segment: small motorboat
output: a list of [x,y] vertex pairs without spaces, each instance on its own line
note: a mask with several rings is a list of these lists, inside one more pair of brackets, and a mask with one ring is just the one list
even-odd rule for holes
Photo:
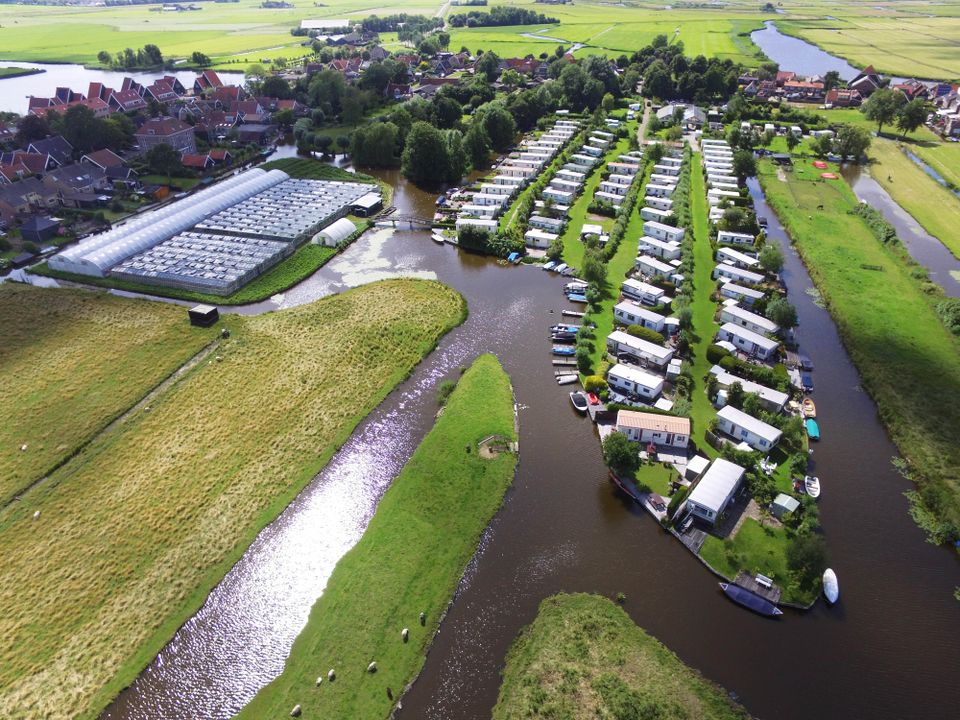
[[542,268],[544,270],[552,270],[555,266],[556,268],[557,263],[553,261],[549,261],[543,265]]
[[820,496],[821,490],[819,480],[816,476],[804,476],[804,489],[809,496],[816,499]]
[[576,335],[573,333],[552,333],[550,337],[551,340],[556,343],[568,343],[573,344],[576,340]]
[[566,385],[575,383],[579,381],[579,376],[575,374],[570,374],[566,375],[561,375],[556,377],[556,381],[558,385]]
[[554,267],[553,271],[559,273],[563,273],[568,267],[569,266],[565,263],[560,263],[560,264]]
[[445,239],[442,234],[436,233],[432,233],[431,237],[434,241],[438,243],[443,244],[445,243]]
[[798,366],[801,370],[809,372],[813,370],[814,366],[812,360],[807,356],[803,354],[798,354]]
[[805,398],[802,403],[802,409],[803,413],[806,418],[816,418],[816,407],[814,401],[810,398]]
[[587,299],[585,295],[581,294],[573,293],[568,294],[568,300],[572,302],[582,303],[586,303]]
[[581,391],[577,391],[569,393],[570,401],[576,411],[582,414],[586,413],[589,403],[586,394]]
[[517,264],[521,262],[522,256],[517,252],[511,252],[507,258],[507,262],[513,264]]
[[813,392],[814,388],[813,379],[811,375],[807,373],[801,373],[801,381],[802,389],[806,392]]
[[556,345],[552,347],[552,354],[560,356],[571,356],[575,355],[575,348],[571,346]]
[[720,587],[729,598],[738,604],[759,614],[770,617],[776,617],[783,614],[781,610],[774,604],[766,599],[740,586],[733,583],[726,583],[720,582]]
[[600,404],[600,400],[598,396],[594,393],[587,393],[587,397],[589,404],[595,406]]
[[819,427],[815,419],[809,416],[805,421],[804,425],[809,439],[813,441],[819,441],[820,437],[820,432]]
[[829,568],[824,571],[822,579],[823,585],[823,593],[828,602],[832,605],[838,601],[839,595],[839,588],[837,576],[833,570]]
[[580,326],[571,324],[563,323],[559,323],[550,327],[550,332],[561,332],[576,333],[580,330]]

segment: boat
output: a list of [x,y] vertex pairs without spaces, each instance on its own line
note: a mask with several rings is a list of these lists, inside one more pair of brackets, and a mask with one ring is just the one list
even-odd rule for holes
[[829,568],[824,571],[822,580],[823,582],[823,592],[825,597],[830,604],[834,604],[838,601],[839,595],[839,588],[837,576],[833,570]]
[[579,391],[569,393],[570,400],[575,410],[582,414],[586,413],[588,406],[588,400],[586,394],[580,391]]
[[550,332],[562,332],[577,333],[581,327],[579,325],[575,325],[564,323],[558,323],[550,327]]
[[738,604],[759,614],[770,617],[776,617],[783,614],[781,610],[773,603],[758,595],[742,587],[733,583],[726,583],[720,582],[720,587],[729,598]]
[[820,496],[821,489],[818,477],[807,475],[804,479],[804,489],[809,496],[816,499]]
[[811,375],[807,373],[801,373],[801,381],[802,389],[806,392],[812,392],[814,388],[813,379]]
[[815,419],[808,417],[805,421],[805,426],[808,437],[810,440],[817,441],[820,439],[820,432],[819,427]]
[[558,385],[565,385],[575,383],[579,381],[579,376],[575,374],[570,374],[566,375],[556,376],[556,381]]
[[552,270],[555,266],[556,268],[557,263],[553,261],[549,261],[543,265],[542,268],[544,270]]
[[580,311],[566,310],[562,310],[562,316],[581,318],[586,314]]
[[572,333],[552,333],[550,339],[555,343],[573,344],[576,340],[576,335]]
[[555,267],[553,272],[562,273],[568,268],[568,265],[565,263],[561,263]]
[[556,355],[567,356],[573,356],[575,353],[575,348],[571,346],[565,346],[555,345],[552,349],[552,354]]
[[798,366],[801,370],[809,372],[813,370],[814,366],[812,360],[807,356],[803,354],[798,354]]
[[586,296],[582,294],[570,293],[568,296],[568,300],[572,302],[583,303],[587,302]]
[[432,233],[431,237],[434,241],[441,244],[445,243],[445,239],[442,234],[436,233]]
[[508,255],[507,260],[508,263],[517,264],[521,262],[522,258],[519,252],[513,252]]
[[810,398],[805,398],[802,403],[802,407],[803,413],[806,418],[816,418],[816,407],[814,401]]

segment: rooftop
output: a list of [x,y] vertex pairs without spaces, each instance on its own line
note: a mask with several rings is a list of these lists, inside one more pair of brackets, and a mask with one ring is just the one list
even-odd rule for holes
[[626,427],[678,434],[689,435],[691,428],[691,422],[689,418],[675,416],[625,410],[619,410],[617,417],[617,427]]
[[734,492],[745,472],[744,468],[722,458],[717,458],[698,482],[688,497],[688,501],[694,503],[718,513],[730,496]]
[[780,430],[758,419],[731,406],[728,405],[720,409],[717,414],[718,418],[724,419],[737,426],[742,428],[759,437],[771,443],[775,442],[780,438],[782,434]]

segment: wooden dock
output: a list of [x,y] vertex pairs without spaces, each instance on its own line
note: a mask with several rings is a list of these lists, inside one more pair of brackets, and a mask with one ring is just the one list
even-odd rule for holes
[[584,312],[569,310],[563,310],[562,313],[563,316],[582,318],[585,314]]
[[755,594],[766,599],[775,605],[779,604],[782,591],[777,585],[773,584],[769,587],[759,582],[751,575],[745,572],[741,571],[736,577],[734,581],[735,584],[746,589]]
[[555,366],[560,366],[569,367],[578,365],[576,359],[572,358],[554,358],[551,363]]

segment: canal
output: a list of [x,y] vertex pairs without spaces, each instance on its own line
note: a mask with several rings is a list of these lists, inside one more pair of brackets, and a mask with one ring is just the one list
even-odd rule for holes
[[[103,718],[228,718],[280,672],[289,649],[339,557],[359,539],[382,494],[434,420],[436,384],[483,351],[497,352],[511,376],[520,406],[520,460],[516,480],[470,565],[422,673],[403,703],[403,718],[488,718],[496,699],[504,654],[521,628],[533,620],[540,600],[558,591],[624,592],[629,615],[687,662],[738,695],[755,716],[785,718],[948,718],[960,703],[954,672],[960,665],[960,614],[952,594],[958,578],[956,557],[928,543],[909,518],[903,493],[912,486],[890,466],[896,450],[881,427],[828,314],[808,294],[810,279],[752,180],[759,212],[770,219],[769,237],[784,246],[787,263],[784,274],[800,317],[799,340],[816,365],[818,415],[824,434],[813,458],[824,488],[820,509],[833,565],[843,587],[841,604],[771,622],[742,611],[720,594],[715,579],[650,518],[610,488],[593,427],[570,408],[565,392],[553,383],[546,330],[564,306],[560,278],[530,267],[508,267],[431,242],[427,233],[369,233],[300,286],[246,312],[258,312],[307,302],[356,284],[396,273],[436,278],[457,288],[468,300],[471,314],[359,428],[330,464],[258,539],[138,680],[104,714]],[[393,203],[402,211],[431,212],[433,196],[413,189],[393,173],[386,176],[397,187]]]
[[837,71],[842,80],[849,81],[861,71],[841,58],[835,56],[804,40],[782,33],[776,26],[775,21],[764,21],[764,28],[752,32],[750,36],[753,43],[759,47],[768,58],[779,65],[781,69],[795,72],[801,76],[823,75],[831,71]]

